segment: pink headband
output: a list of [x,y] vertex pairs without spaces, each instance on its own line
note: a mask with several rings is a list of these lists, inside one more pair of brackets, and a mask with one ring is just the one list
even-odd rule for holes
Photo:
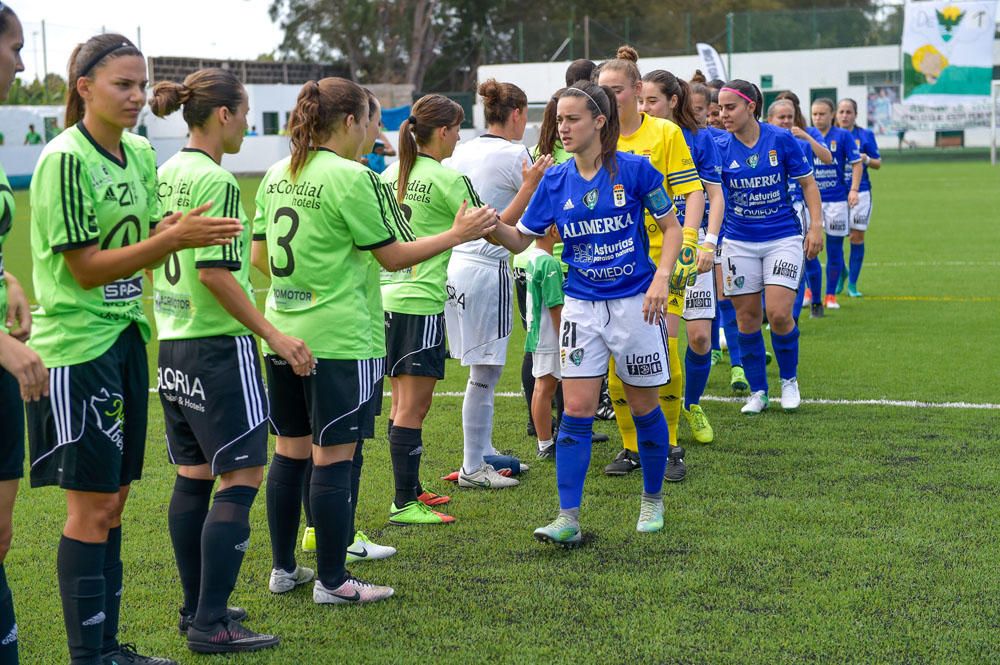
[[751,98],[739,91],[733,88],[727,87],[722,87],[719,92],[731,92],[737,95],[742,98],[749,103],[756,103]]

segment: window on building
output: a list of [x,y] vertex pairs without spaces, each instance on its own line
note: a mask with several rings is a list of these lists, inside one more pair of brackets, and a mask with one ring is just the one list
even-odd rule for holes
[[[815,100],[821,98],[827,98],[831,100],[836,104],[837,100],[837,88],[812,88],[810,91],[810,107]],[[803,112],[808,114],[807,110],[803,108]]]
[[897,84],[901,83],[901,75],[899,70],[886,70],[882,71],[848,72],[848,84],[852,86],[859,86],[882,85]]
[[280,129],[279,120],[279,112],[263,112],[263,135],[277,135]]

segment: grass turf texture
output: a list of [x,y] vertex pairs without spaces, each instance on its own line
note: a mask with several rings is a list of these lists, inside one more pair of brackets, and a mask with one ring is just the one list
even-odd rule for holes
[[[680,438],[688,450],[689,480],[665,487],[668,529],[652,536],[635,533],[640,475],[614,479],[599,474],[619,445],[613,422],[596,425],[613,436],[610,444],[595,445],[582,513],[588,545],[571,553],[537,544],[529,532],[556,515],[554,464],[532,460],[534,442],[524,435],[526,408],[521,399],[498,397],[494,441],[533,464],[519,488],[502,492],[462,491],[435,480],[461,463],[461,397],[437,397],[425,428],[424,480],[455,497],[447,510],[459,518],[454,526],[397,528],[386,525],[392,487],[383,416],[375,440],[367,444],[358,526],[400,552],[390,560],[351,566],[357,576],[396,587],[394,599],[363,608],[316,607],[307,588],[277,597],[265,590],[270,563],[263,496],[254,504],[252,542],[232,601],[249,609],[249,626],[282,636],[278,649],[227,659],[235,663],[337,662],[353,657],[370,662],[601,662],[779,663],[818,662],[991,662],[1000,658],[995,632],[1000,619],[998,555],[996,442],[1000,436],[996,411],[805,405],[793,416],[774,411],[754,418],[739,416],[737,404],[704,403],[717,435],[713,445],[697,446],[682,423]],[[981,164],[890,164],[875,176],[875,212],[861,284],[864,300],[841,298],[842,309],[817,322],[803,317],[800,380],[804,398],[997,402],[995,327],[1000,296],[995,255],[1000,230],[990,219],[1000,203],[996,172]],[[180,591],[165,522],[173,472],[164,454],[162,414],[153,396],[145,477],[133,487],[124,526],[125,590],[121,637],[149,651],[194,663],[203,660],[187,651],[175,628]],[[55,570],[55,550],[65,510],[58,489],[28,490],[23,482],[16,507],[14,544],[5,562],[17,609],[23,663],[65,663],[66,653]],[[27,282],[28,197],[18,192],[18,214],[4,253],[9,270]],[[518,391],[521,333],[518,328],[499,391]],[[440,391],[463,391],[467,372],[451,360]],[[713,369],[708,394],[729,395],[727,362]],[[244,180],[244,199],[251,208],[255,181]],[[772,397],[777,389],[777,367],[770,367]]]

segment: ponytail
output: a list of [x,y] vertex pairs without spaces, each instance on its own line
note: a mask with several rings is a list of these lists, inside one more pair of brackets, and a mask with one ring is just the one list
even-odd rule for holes
[[655,70],[643,76],[643,81],[656,84],[668,101],[672,97],[677,96],[677,104],[673,111],[673,121],[692,132],[697,132],[700,128],[694,113],[691,98],[691,89],[687,82],[679,79],[669,71],[661,70]]
[[217,68],[209,68],[196,71],[188,76],[182,84],[167,81],[156,84],[149,102],[150,110],[158,117],[164,117],[183,107],[183,117],[189,128],[202,127],[215,110],[223,106],[235,114],[245,98],[244,89],[237,76],[230,71]]
[[402,204],[405,194],[409,177],[415,163],[419,147],[427,145],[438,128],[450,127],[460,124],[464,119],[464,111],[459,104],[442,95],[430,94],[420,98],[412,107],[410,116],[399,127],[399,167],[396,191],[397,201]]
[[617,173],[617,147],[620,131],[618,111],[614,92],[608,86],[601,86],[592,82],[581,81],[568,88],[562,93],[561,97],[579,97],[585,99],[587,107],[595,118],[602,115],[606,118],[606,122],[600,133],[601,154],[600,161],[613,180]]
[[544,155],[552,155],[558,138],[557,106],[560,96],[565,92],[566,88],[562,88],[554,93],[546,105],[544,110],[542,122],[539,129],[539,134],[538,143],[536,147],[539,156]]
[[83,117],[85,109],[84,101],[77,90],[77,81],[82,77],[90,78],[94,71],[111,59],[126,56],[136,56],[143,57],[141,52],[132,42],[122,35],[113,33],[106,33],[92,37],[85,42],[77,45],[72,52],[68,66],[67,90],[64,126],[67,128],[79,122]]
[[305,166],[311,155],[310,151],[327,140],[346,120],[348,116],[353,116],[356,122],[360,122],[367,117],[369,102],[368,93],[354,82],[338,77],[331,77],[305,83],[299,93],[295,107],[290,115],[288,125],[291,147],[290,170],[293,180]]

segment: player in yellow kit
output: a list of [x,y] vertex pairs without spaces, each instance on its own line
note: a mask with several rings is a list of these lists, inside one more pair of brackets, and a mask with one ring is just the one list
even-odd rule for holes
[[[682,367],[677,348],[678,320],[683,311],[685,278],[694,271],[697,252],[697,230],[704,211],[705,198],[699,175],[680,127],[673,122],[639,112],[638,104],[642,91],[642,80],[637,64],[638,54],[631,46],[621,46],[614,58],[600,65],[596,73],[599,84],[607,86],[615,92],[619,109],[621,130],[617,150],[646,156],[654,166],[665,175],[668,194],[673,198],[684,197],[688,220],[683,231],[679,225],[662,232],[654,220],[647,214],[646,222],[651,258],[658,264],[665,234],[684,234],[681,256],[687,255],[689,262],[682,267],[680,274],[675,270],[668,302],[668,313],[675,314],[673,327],[668,326],[669,360],[671,381],[660,388],[660,401],[669,427],[671,452],[667,472],[667,480],[680,481],[684,478],[683,450],[676,445],[683,390]],[[613,370],[609,375],[609,390],[624,448],[605,469],[606,475],[625,475],[640,467],[636,429],[628,407],[622,383]]]

